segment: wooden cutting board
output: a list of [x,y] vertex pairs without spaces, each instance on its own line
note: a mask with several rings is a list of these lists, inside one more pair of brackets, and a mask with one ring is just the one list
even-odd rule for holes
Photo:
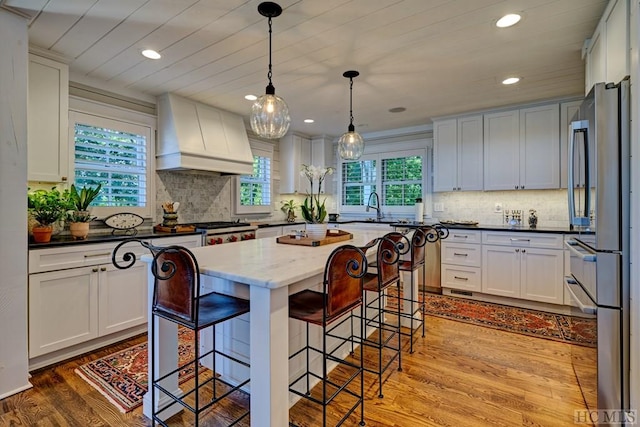
[[193,225],[179,225],[172,227],[163,226],[160,224],[154,226],[154,231],[157,232],[171,233],[175,233],[194,232],[195,230],[195,226]]
[[283,236],[277,237],[277,243],[308,246],[319,246],[334,243],[341,241],[345,241],[353,239],[353,234],[342,230],[337,230],[337,232],[333,232],[327,231],[327,234],[325,238],[320,240],[315,240],[311,238],[306,237],[298,238],[287,235],[288,236]]

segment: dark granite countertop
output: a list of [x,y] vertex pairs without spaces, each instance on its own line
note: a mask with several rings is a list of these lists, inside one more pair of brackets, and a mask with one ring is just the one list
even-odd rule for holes
[[100,234],[90,234],[85,240],[74,240],[72,236],[68,235],[60,235],[52,236],[51,242],[45,243],[35,243],[30,240],[28,247],[30,249],[43,249],[55,247],[86,244],[105,243],[125,240],[129,238],[150,239],[190,235],[199,235],[203,233],[199,232],[165,233],[157,233],[150,230],[146,231],[140,231],[135,236],[131,235],[118,234],[114,235],[110,233]]
[[[542,226],[535,228],[530,228],[527,226],[494,225],[479,224],[475,225],[455,224],[441,224],[449,229],[464,229],[469,230],[492,231],[525,232],[544,233],[567,234],[575,233],[575,231],[569,229],[569,227],[548,227]],[[439,223],[427,224],[405,223],[400,223],[397,221],[377,221],[355,220],[350,220],[346,221],[341,221],[329,222],[338,224],[359,223],[384,224],[401,227],[410,228],[415,228],[420,226],[437,224]]]

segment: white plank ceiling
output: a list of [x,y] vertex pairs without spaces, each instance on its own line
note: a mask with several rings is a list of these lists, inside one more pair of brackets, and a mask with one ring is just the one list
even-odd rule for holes
[[[348,125],[349,83],[341,74],[353,68],[362,74],[354,80],[354,116],[357,130],[363,133],[429,123],[433,117],[555,97],[584,94],[584,64],[580,56],[584,40],[592,34],[605,7],[607,0],[280,0],[284,13],[273,20],[273,81],[277,93],[289,103],[293,129],[309,135],[341,135]],[[267,83],[268,45],[268,21],[257,12],[258,0],[0,0],[0,5],[18,9],[29,17],[30,45],[67,59],[72,80],[151,100],[160,93],[172,92],[249,117],[250,101],[243,99],[246,94],[261,95]],[[501,15],[515,11],[524,17],[515,27],[500,29],[493,24]],[[162,59],[154,61],[142,57],[139,52],[147,47],[161,52]],[[513,74],[523,78],[518,85],[503,86],[500,81]],[[405,113],[390,113],[389,108],[406,107]],[[304,118],[315,118],[315,124],[303,124]]]

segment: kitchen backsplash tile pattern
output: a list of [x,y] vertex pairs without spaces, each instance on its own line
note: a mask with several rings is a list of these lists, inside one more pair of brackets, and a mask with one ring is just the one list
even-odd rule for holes
[[504,223],[504,213],[495,211],[496,202],[501,205],[502,210],[522,210],[522,225],[528,226],[529,209],[535,209],[538,217],[538,227],[568,227],[568,215],[566,189],[557,190],[492,191],[491,191],[487,192],[477,191],[437,193],[433,193],[433,202],[435,207],[437,203],[443,204],[443,212],[433,212],[433,217],[437,219],[466,220],[473,220],[488,225],[499,225]]
[[231,176],[220,176],[204,173],[165,171],[156,171],[156,218],[162,218],[162,203],[167,200],[181,203],[178,213],[180,223],[211,221],[231,221]]

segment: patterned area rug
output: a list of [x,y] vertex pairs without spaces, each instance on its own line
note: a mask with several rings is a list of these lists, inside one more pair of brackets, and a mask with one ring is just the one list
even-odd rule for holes
[[[122,412],[126,413],[141,405],[143,396],[148,391],[148,368],[147,343],[143,343],[131,347],[80,366],[74,371],[81,377],[101,393]],[[178,336],[179,352],[179,364],[184,364],[193,357],[193,334],[189,329],[179,328]],[[179,372],[179,383],[182,383],[194,377],[193,364]]]
[[426,313],[430,315],[527,335],[591,347],[596,347],[596,322],[592,320],[534,310],[519,308],[497,304],[435,294],[427,294],[426,307]]

